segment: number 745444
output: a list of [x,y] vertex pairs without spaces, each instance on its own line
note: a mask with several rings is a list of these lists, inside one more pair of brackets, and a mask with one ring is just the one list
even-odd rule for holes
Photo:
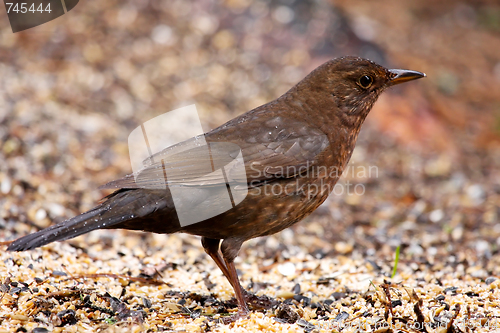
[[29,3],[7,3],[5,4],[9,7],[7,9],[7,13],[10,13],[12,9],[12,11],[18,13],[27,13],[28,11],[33,13],[38,12],[43,13],[41,12],[46,12],[50,13],[51,11],[50,4],[49,2],[45,8],[44,9],[41,2],[35,9],[35,3],[31,3],[31,6],[28,7]]

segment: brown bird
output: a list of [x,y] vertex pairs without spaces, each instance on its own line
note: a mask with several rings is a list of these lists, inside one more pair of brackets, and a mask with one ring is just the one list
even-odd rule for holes
[[[274,234],[294,224],[310,214],[325,201],[351,157],[362,124],[378,97],[387,87],[426,76],[422,72],[388,69],[368,60],[350,56],[331,60],[318,67],[283,95],[275,100],[250,111],[205,134],[214,164],[221,166],[234,159],[240,148],[247,178],[241,178],[237,171],[220,176],[208,176],[197,166],[205,163],[196,148],[179,152],[175,146],[165,149],[145,162],[145,167],[137,174],[106,184],[104,188],[119,188],[100,204],[91,210],[61,223],[15,240],[8,247],[9,251],[29,250],[52,242],[69,239],[96,229],[129,229],[168,234],[182,232],[200,236],[205,251],[215,262],[233,287],[238,304],[238,313],[232,320],[250,313],[245,300],[245,292],[239,282],[234,263],[243,242],[252,238]],[[220,196],[228,191],[228,178],[238,184],[232,190],[248,190],[246,197],[231,209],[202,221],[186,225],[180,223],[176,210],[179,202],[174,203],[171,192],[174,187],[191,186],[198,191],[182,196],[179,204],[194,208],[204,204],[211,207],[220,205]],[[165,170],[175,171],[169,173],[166,181],[162,178]],[[177,146],[198,140],[193,138]],[[195,181],[187,185],[190,179]]]

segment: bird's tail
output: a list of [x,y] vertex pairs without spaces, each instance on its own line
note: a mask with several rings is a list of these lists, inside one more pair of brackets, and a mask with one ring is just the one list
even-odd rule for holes
[[6,250],[11,251],[21,251],[28,250],[48,244],[52,242],[65,240],[73,238],[96,229],[113,228],[120,228],[119,224],[134,219],[140,219],[157,210],[159,205],[165,204],[165,200],[157,200],[156,205],[145,205],[143,201],[147,195],[136,193],[143,190],[119,190],[107,197],[105,201],[96,207],[89,211],[58,224],[32,234],[19,238],[11,243]]

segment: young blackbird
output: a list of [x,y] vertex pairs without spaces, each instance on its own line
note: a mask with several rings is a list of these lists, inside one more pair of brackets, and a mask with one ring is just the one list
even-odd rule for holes
[[350,158],[362,124],[378,97],[386,88],[400,83],[425,77],[423,73],[407,70],[387,69],[369,60],[349,56],[331,60],[318,67],[283,95],[275,100],[250,111],[205,134],[206,142],[211,146],[211,157],[222,162],[234,157],[234,152],[222,143],[232,143],[241,149],[246,177],[244,185],[249,192],[244,200],[228,211],[197,223],[180,225],[169,187],[176,186],[181,180],[167,178],[167,187],[161,188],[153,186],[165,168],[172,170],[178,169],[183,181],[190,178],[202,179],[201,184],[211,189],[205,193],[202,186],[196,195],[186,196],[182,199],[193,207],[209,199],[215,206],[219,203],[213,197],[217,191],[227,192],[227,180],[219,177],[203,177],[197,165],[202,163],[196,154],[185,152],[174,154],[168,148],[158,154],[164,162],[149,161],[139,173],[139,178],[130,176],[107,184],[103,187],[118,189],[92,210],[41,231],[19,238],[8,246],[8,251],[20,251],[32,249],[52,242],[69,239],[97,229],[127,229],[169,234],[179,232],[201,236],[202,245],[224,274],[234,289],[238,305],[238,313],[232,320],[250,313],[233,263],[243,242],[251,238],[273,234],[290,226],[312,213],[328,196]]

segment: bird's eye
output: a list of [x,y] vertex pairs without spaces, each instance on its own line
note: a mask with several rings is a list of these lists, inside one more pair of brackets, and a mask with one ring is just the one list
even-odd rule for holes
[[359,78],[358,82],[361,87],[366,89],[370,87],[371,86],[373,82],[373,78],[372,77],[367,75],[364,75]]

